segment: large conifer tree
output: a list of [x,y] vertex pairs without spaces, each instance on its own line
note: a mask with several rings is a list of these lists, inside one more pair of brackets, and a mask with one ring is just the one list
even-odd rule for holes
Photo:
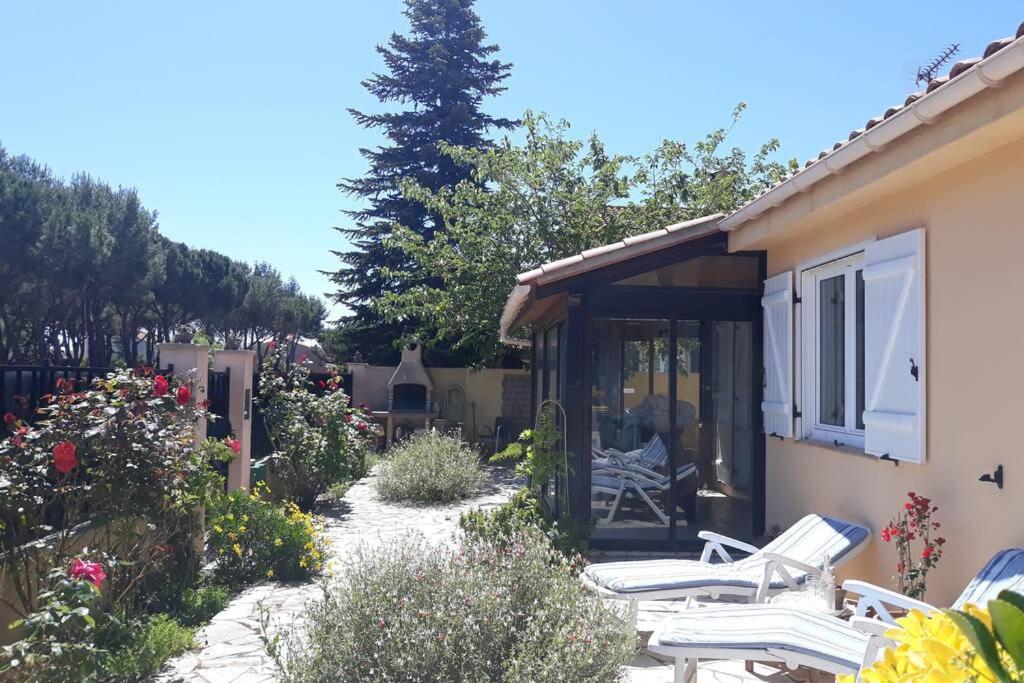
[[[394,342],[402,335],[403,325],[384,319],[374,305],[386,291],[403,291],[419,280],[414,265],[401,249],[385,243],[395,224],[403,225],[429,240],[444,224],[421,203],[404,197],[399,184],[406,178],[434,191],[453,186],[468,177],[471,169],[456,164],[440,150],[439,143],[476,147],[487,144],[488,130],[513,128],[515,121],[490,116],[480,111],[483,99],[501,93],[511,65],[494,58],[499,46],[485,43],[486,34],[473,7],[475,0],[407,0],[404,14],[410,22],[409,36],[393,34],[387,44],[376,47],[385,61],[386,73],[376,73],[362,84],[383,103],[397,103],[402,111],[369,114],[350,109],[355,120],[364,127],[381,129],[388,143],[374,149],[360,149],[370,166],[366,176],[342,180],[337,187],[368,202],[364,208],[346,212],[355,224],[337,229],[350,240],[352,250],[337,253],[343,266],[330,277],[339,286],[334,298],[352,308],[353,315],[345,321],[341,335],[350,354],[357,352],[368,362],[387,362],[397,357]],[[449,356],[448,362],[467,361]]]

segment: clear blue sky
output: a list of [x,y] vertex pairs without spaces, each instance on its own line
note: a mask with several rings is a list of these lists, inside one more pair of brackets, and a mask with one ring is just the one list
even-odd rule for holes
[[[316,271],[336,266],[328,250],[345,247],[331,227],[346,222],[340,211],[356,201],[335,190],[337,180],[366,170],[357,148],[378,144],[379,134],[356,127],[345,108],[378,109],[359,81],[382,66],[373,46],[405,26],[401,0],[329,0],[291,3],[220,0],[216,2],[4,2],[0,12],[0,139],[10,152],[30,154],[63,175],[85,170],[111,183],[137,187],[147,207],[159,210],[162,232],[173,239],[218,250],[245,261],[269,260],[311,292],[324,293],[331,285]],[[951,42],[961,42],[964,56],[977,56],[991,39],[1012,34],[1024,16],[1021,0],[900,2],[724,2],[561,0],[479,0],[478,9],[491,40],[502,46],[501,57],[515,63],[507,94],[486,105],[492,113],[515,116],[528,107],[570,120],[579,136],[596,129],[615,153],[644,153],[664,138],[692,140],[727,122],[732,107],[742,99],[750,107],[733,140],[749,150],[773,135],[782,141],[781,158],[807,159],[914,90],[913,70]]]

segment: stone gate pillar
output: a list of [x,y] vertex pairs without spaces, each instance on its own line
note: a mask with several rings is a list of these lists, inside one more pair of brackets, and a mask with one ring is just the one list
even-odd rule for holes
[[234,436],[241,444],[239,455],[231,461],[228,467],[228,491],[250,488],[250,464],[251,460],[253,379],[256,352],[247,350],[222,350],[214,352],[214,371],[230,370],[228,413],[225,417],[229,420]]
[[[181,378],[189,378],[193,380],[192,391],[194,399],[197,404],[201,403],[207,399],[207,395],[209,364],[209,347],[191,344],[177,343],[163,343],[158,345],[159,359],[160,368],[165,369],[173,365],[174,376]],[[206,419],[199,419],[196,424],[195,445],[198,449],[206,439],[207,427]]]

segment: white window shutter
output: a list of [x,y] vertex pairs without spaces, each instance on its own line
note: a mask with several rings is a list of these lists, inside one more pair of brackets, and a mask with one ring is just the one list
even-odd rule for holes
[[925,237],[923,228],[869,244],[865,250],[864,284],[865,316],[865,452],[876,456],[921,463],[925,457],[925,379],[927,368],[925,361]]
[[793,275],[790,270],[765,280],[762,302],[763,316],[763,367],[764,373],[762,410],[765,433],[774,436],[793,437]]

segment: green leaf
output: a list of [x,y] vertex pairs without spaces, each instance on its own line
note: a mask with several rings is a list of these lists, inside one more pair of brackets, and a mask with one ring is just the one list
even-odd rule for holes
[[992,619],[994,632],[1003,648],[1011,658],[1018,670],[1024,670],[1024,611],[1010,602],[1000,599],[988,602],[988,609]]
[[1024,611],[1024,595],[1008,590],[1002,590],[997,597],[997,599],[1007,602],[1015,606],[1022,611]]
[[1000,683],[1012,683],[1012,680],[1003,667],[999,657],[997,644],[995,639],[984,623],[980,619],[964,612],[955,610],[943,610],[951,618],[968,640]]

